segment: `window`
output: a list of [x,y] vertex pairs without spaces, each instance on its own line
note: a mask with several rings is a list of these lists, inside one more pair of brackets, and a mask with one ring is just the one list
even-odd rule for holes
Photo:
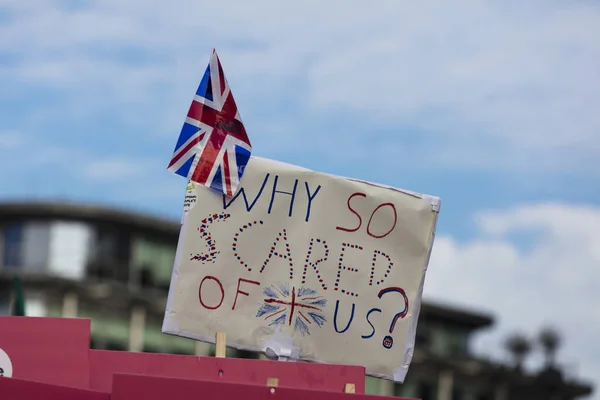
[[22,261],[23,225],[16,223],[5,226],[3,230],[3,265],[5,268],[14,269],[18,268],[22,265],[23,259]]
[[[399,384],[395,384],[394,391],[394,396],[399,397],[416,398],[416,394],[418,389],[418,387],[413,380],[409,379],[404,382],[405,383]],[[380,394],[378,392],[374,394]]]
[[186,351],[178,349],[170,352],[171,354],[180,355],[192,355],[195,353]]
[[114,341],[107,341],[106,345],[106,349],[108,350],[117,351],[127,351],[127,347],[125,344]]
[[162,353],[160,349],[158,347],[145,345],[143,349],[143,352],[148,353]]
[[435,329],[430,332],[431,345],[431,351],[440,356],[447,357],[460,357],[468,355],[468,332],[463,330],[441,325],[442,326],[435,326]]
[[259,353],[250,351],[242,350],[237,350],[235,356],[235,358],[249,359],[258,359],[259,355]]
[[164,242],[156,240],[151,240],[144,238],[137,238],[134,242],[132,256],[132,261],[134,268],[134,275],[132,278],[134,282],[143,287],[158,287],[168,291],[176,248],[174,244]]
[[123,351],[128,351],[128,345],[127,341],[121,340],[117,338],[108,337],[104,334],[93,334],[90,339],[90,348],[93,349],[100,350]]
[[434,400],[438,397],[437,396],[435,385],[432,384],[427,382],[420,382],[418,386],[418,390],[417,391],[418,393],[416,397],[420,399],[421,400]]
[[23,268],[28,271],[35,271],[37,272],[46,270],[48,263],[49,255],[50,233],[50,224],[47,222],[29,222],[25,225],[22,237],[22,249],[21,247]]
[[129,282],[129,268],[130,236],[129,232],[105,226],[101,226],[96,229],[94,240],[90,235],[90,240],[93,242],[90,257],[89,274],[95,277],[106,279],[117,280],[121,282]]
[[367,394],[376,395],[380,394],[380,379],[373,377],[368,376],[366,377],[365,388],[365,393]]
[[11,291],[7,284],[7,286],[5,287],[1,287],[0,290],[0,315],[10,315],[11,313]]
[[3,251],[3,264],[5,268],[14,269],[18,268],[28,271],[41,271],[45,270],[48,264],[49,255],[50,225],[47,221],[31,221],[24,223],[12,223],[3,227],[3,241],[2,245]]
[[461,400],[465,399],[465,394],[462,389],[455,387],[454,386],[452,393],[452,400]]
[[428,327],[424,325],[419,325],[417,329],[415,341],[415,346],[421,350],[425,350],[430,344],[430,336]]
[[48,316],[48,302],[44,294],[38,292],[30,293],[26,292],[25,311],[27,316],[34,317],[44,317]]
[[51,235],[51,239],[49,244],[50,252],[49,266],[54,275],[76,279],[81,279],[85,276],[85,271],[89,257],[92,234],[90,227],[84,223],[76,222],[69,222],[57,221],[52,226]]

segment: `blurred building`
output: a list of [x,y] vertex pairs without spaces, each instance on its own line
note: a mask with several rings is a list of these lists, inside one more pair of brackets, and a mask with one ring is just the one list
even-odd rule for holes
[[[92,347],[102,349],[208,355],[215,350],[213,346],[161,333],[162,320],[180,226],[179,222],[96,206],[64,203],[2,203],[0,209],[0,315],[9,313],[13,299],[11,284],[14,273],[23,277],[27,316],[83,317],[92,319]],[[549,368],[533,373],[524,373],[514,368],[478,358],[471,353],[469,347],[472,334],[493,324],[492,317],[445,306],[425,303],[422,307],[418,329],[414,356],[406,382],[402,385],[371,378],[366,379],[368,393],[414,397],[424,400],[553,400],[566,400],[580,398],[591,393],[591,385],[567,379],[559,369]],[[231,357],[251,357],[255,355],[229,350]]]

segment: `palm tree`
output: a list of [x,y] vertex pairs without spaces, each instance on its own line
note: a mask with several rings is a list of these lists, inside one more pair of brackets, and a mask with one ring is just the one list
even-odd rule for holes
[[515,369],[521,370],[525,359],[532,349],[532,345],[528,338],[521,334],[514,334],[507,338],[505,346],[506,345],[507,350],[511,353],[515,364]]
[[543,349],[545,355],[547,367],[551,367],[555,364],[556,353],[561,343],[561,337],[559,333],[554,329],[550,327],[546,327],[539,332],[538,340]]

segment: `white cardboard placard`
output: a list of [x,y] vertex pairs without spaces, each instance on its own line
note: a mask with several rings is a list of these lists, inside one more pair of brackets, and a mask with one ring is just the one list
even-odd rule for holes
[[440,202],[438,198],[351,179],[329,175],[282,163],[253,157],[247,165],[238,193],[228,198],[198,185],[195,190],[195,204],[184,214],[162,332],[213,343],[216,332],[227,332],[227,346],[309,361],[365,366],[369,375],[403,382],[412,356],[425,274],[433,242]]

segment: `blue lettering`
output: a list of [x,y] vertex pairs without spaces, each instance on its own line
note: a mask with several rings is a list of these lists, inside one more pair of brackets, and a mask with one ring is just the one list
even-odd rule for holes
[[352,307],[351,314],[347,323],[346,327],[342,330],[340,331],[338,328],[337,322],[337,318],[339,306],[340,301],[338,300],[337,299],[334,314],[334,328],[337,333],[342,333],[346,332],[349,328],[353,320],[355,311],[355,303],[352,304]]
[[226,197],[224,194],[222,198],[223,200],[223,206],[225,210],[242,194],[246,207],[247,211],[250,212],[260,197],[269,178],[270,174],[267,173],[263,182],[260,189],[251,204],[249,204],[245,192],[244,188],[240,188],[233,198],[228,202],[226,202]]
[[321,188],[320,184],[312,195],[311,195],[309,187],[308,182],[305,181],[305,186],[307,194],[308,200],[307,210],[306,215],[305,222],[309,222],[311,207],[312,201],[316,196]]
[[361,337],[364,339],[368,339],[374,336],[375,332],[375,329],[373,325],[369,319],[370,314],[374,312],[379,312],[380,314],[382,310],[377,308],[372,308],[374,309],[369,310],[367,314],[366,315],[366,319],[368,323],[371,327],[372,328],[372,332],[368,335],[362,335]]
[[277,190],[278,176],[276,175],[274,180],[272,193],[268,211],[269,215],[271,212],[276,192],[277,193],[290,195],[291,197],[288,216],[292,216],[294,200],[295,200],[295,196],[298,183],[298,179],[295,179],[294,187],[292,192],[279,191]]
[[[243,199],[247,212],[251,211],[261,197],[268,181],[270,177],[270,173],[267,173],[255,197],[253,199],[245,193],[247,188],[241,187],[233,197],[228,200],[226,195],[222,195],[223,209],[226,210],[241,196]],[[295,178],[293,187],[291,191],[278,190],[279,176],[275,174],[274,178],[271,196],[267,212],[271,215],[276,194],[278,193],[290,196],[290,202],[288,210],[288,215],[290,218],[293,214],[294,203],[299,180]],[[312,202],[320,191],[322,187],[319,184],[312,193],[308,182],[304,182],[307,198],[307,207],[305,217],[305,222],[309,221],[311,213]]]

